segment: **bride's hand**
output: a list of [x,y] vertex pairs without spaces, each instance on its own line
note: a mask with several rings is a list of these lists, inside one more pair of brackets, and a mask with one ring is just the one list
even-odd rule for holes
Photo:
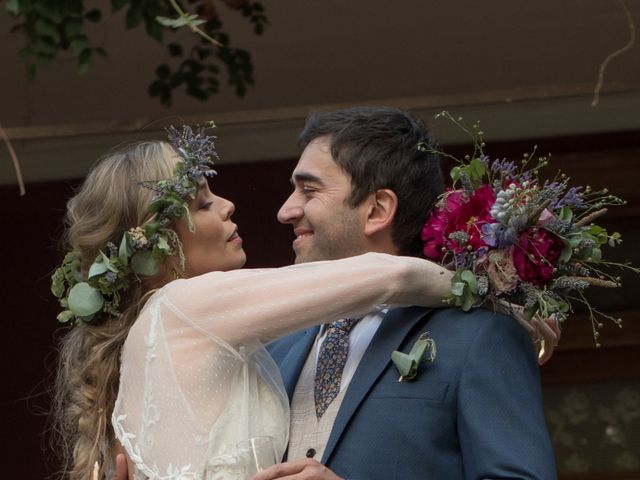
[[552,356],[555,349],[559,343],[561,335],[561,331],[556,317],[552,315],[544,319],[537,314],[533,316],[531,320],[525,319],[523,311],[524,310],[521,306],[502,301],[498,301],[492,306],[496,311],[510,316],[514,318],[527,330],[538,350],[538,362],[541,366],[548,361]]
[[532,318],[531,323],[536,326],[534,329],[535,333],[531,335],[538,346],[539,344],[539,354],[538,361],[541,366],[548,361],[553,354],[554,350],[558,345],[561,337],[561,331],[558,322],[553,315],[543,320],[540,316],[536,315]]

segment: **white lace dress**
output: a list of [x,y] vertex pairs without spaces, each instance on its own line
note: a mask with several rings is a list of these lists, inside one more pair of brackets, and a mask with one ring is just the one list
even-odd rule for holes
[[[189,480],[201,479],[205,463],[233,466],[236,443],[254,436],[269,435],[274,438],[277,454],[281,457],[288,443],[289,420],[288,401],[277,367],[261,344],[296,330],[350,316],[363,315],[382,303],[402,304],[413,303],[406,294],[416,284],[426,290],[427,281],[417,282],[416,278],[427,278],[426,262],[380,254],[368,254],[333,262],[317,262],[276,269],[252,269],[212,273],[189,279],[174,281],[153,294],[131,330],[123,349],[119,392],[112,419],[116,435],[135,465],[137,478]],[[223,467],[219,476],[220,480],[237,478],[233,472],[226,474]]]

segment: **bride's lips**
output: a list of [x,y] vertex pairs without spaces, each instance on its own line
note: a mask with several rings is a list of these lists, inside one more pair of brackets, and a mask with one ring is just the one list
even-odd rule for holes
[[227,240],[227,242],[233,242],[235,241],[242,242],[242,238],[238,235],[238,229],[236,228],[231,235]]

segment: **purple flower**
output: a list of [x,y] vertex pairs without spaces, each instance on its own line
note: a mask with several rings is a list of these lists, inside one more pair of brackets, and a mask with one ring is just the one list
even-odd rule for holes
[[584,208],[585,204],[582,195],[580,191],[582,187],[571,187],[561,199],[554,205],[553,209],[559,209],[565,206],[569,207],[578,208]]
[[482,226],[483,240],[488,245],[494,248],[505,248],[515,243],[518,239],[518,229],[513,226],[505,226],[499,223],[483,224]]
[[516,164],[512,161],[508,161],[506,158],[501,160],[494,160],[491,166],[492,171],[499,173],[505,176],[513,176],[516,170]]

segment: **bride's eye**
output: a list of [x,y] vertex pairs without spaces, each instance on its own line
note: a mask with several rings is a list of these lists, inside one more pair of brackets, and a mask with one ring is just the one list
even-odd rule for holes
[[214,202],[210,201],[202,204],[200,208],[202,210],[210,210],[211,207],[213,203]]

